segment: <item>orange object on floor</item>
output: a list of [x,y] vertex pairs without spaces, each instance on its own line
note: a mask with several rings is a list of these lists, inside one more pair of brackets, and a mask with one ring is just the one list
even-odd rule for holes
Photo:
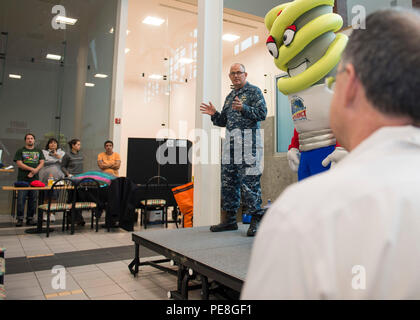
[[172,189],[174,196],[180,210],[183,215],[184,219],[184,228],[193,228],[193,202],[194,186],[192,181],[190,183],[183,185],[177,187]]

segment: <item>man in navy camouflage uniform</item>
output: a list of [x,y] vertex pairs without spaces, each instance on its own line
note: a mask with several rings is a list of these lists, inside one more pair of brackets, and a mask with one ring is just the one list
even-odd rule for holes
[[254,236],[256,232],[263,213],[262,207],[260,179],[262,172],[263,144],[261,140],[260,122],[266,119],[267,112],[265,100],[261,91],[258,87],[252,85],[246,81],[247,75],[245,68],[242,64],[237,63],[232,65],[229,75],[233,89],[226,99],[221,114],[209,101],[209,105],[202,103],[200,109],[202,113],[210,115],[214,125],[226,128],[226,136],[222,151],[222,208],[227,214],[226,221],[209,228],[213,232],[218,232],[230,230],[237,230],[236,214],[241,202],[241,190],[243,198],[244,205],[252,216],[251,223],[247,233],[248,236]]

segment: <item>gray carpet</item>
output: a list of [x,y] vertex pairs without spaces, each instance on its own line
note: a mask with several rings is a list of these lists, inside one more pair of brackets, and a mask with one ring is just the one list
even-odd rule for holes
[[[239,229],[236,231],[231,231],[215,233],[209,231],[209,227],[203,227],[168,230],[155,230],[147,232],[134,232],[132,237],[138,237],[141,245],[141,239],[145,239],[186,257],[241,280],[245,280],[247,270],[254,238],[245,236],[249,225],[239,224]],[[143,247],[140,251],[142,254]]]

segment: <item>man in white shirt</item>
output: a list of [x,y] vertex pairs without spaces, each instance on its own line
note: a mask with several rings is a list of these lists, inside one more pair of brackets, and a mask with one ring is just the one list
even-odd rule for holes
[[420,16],[418,11],[402,9],[388,9],[379,11],[369,16],[366,21],[366,29],[354,30],[352,34],[337,73],[335,91],[331,108],[331,127],[337,139],[351,153],[331,170],[291,186],[281,195],[266,214],[255,241],[245,283],[241,294],[241,299],[420,299],[420,131],[418,127],[420,123]]

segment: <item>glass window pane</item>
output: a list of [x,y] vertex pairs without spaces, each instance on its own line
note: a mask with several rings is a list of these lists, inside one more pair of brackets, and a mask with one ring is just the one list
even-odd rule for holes
[[[284,95],[276,89],[276,135],[277,141],[276,152],[287,152],[294,132],[294,125],[292,120],[290,103],[288,97]],[[274,87],[277,88],[277,83],[278,77],[276,77]]]
[[[16,150],[24,146],[24,136],[28,131],[36,134],[36,148],[44,149],[48,139],[54,137],[59,141],[59,145],[64,151],[69,152],[67,142],[74,138],[80,139],[84,158],[84,171],[98,170],[96,162],[97,154],[103,151],[103,142],[109,138],[111,93],[114,51],[114,40],[117,6],[117,0],[101,0],[87,1],[67,0],[57,1],[19,0],[1,0],[0,5],[0,32],[3,33],[0,39],[0,108],[2,116],[0,118],[0,147],[3,151],[2,162],[8,165],[15,165],[13,158]],[[1,185],[12,185],[17,178],[17,170],[12,174],[2,175]],[[10,205],[8,193],[0,193],[0,210],[6,211]]]

